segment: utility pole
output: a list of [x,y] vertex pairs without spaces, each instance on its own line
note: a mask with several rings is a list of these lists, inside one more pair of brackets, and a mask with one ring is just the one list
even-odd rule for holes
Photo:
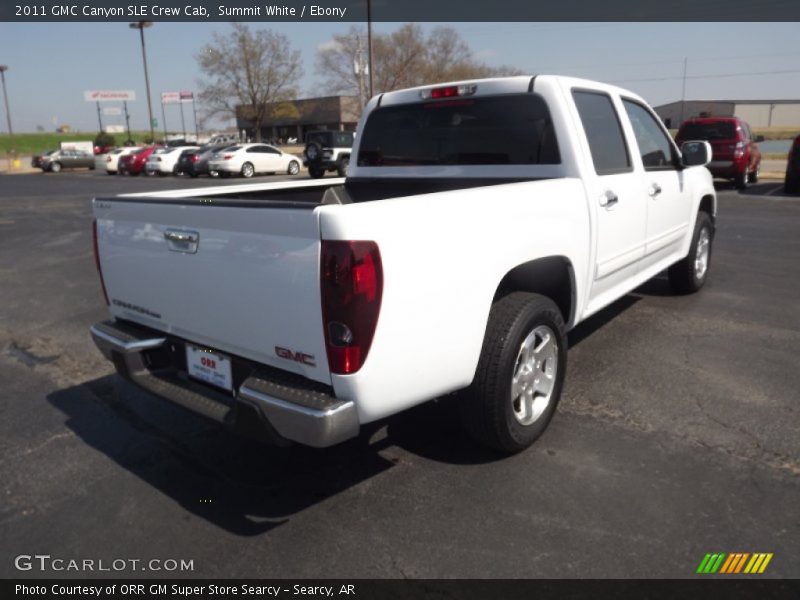
[[154,126],[151,99],[149,78],[146,55],[144,33],[144,29],[153,25],[153,22],[141,20],[136,22],[129,23],[129,28],[140,30],[140,36],[144,69],[146,88],[150,132],[153,143],[155,142],[154,133]]
[[362,46],[361,43],[361,37],[356,33],[356,40],[357,44],[356,55],[354,61],[354,72],[358,78],[359,107],[363,108],[366,103],[365,96],[364,76],[365,66]]
[[682,81],[681,105],[680,112],[680,119],[678,124],[678,128],[682,124],[684,119],[685,97],[687,70],[688,58],[684,58],[683,74]]
[[99,130],[101,134],[103,132],[103,128],[101,115],[101,111],[100,102],[98,101],[97,100],[96,105],[98,118]]
[[371,99],[374,93],[373,76],[373,57],[372,34],[371,5],[371,0],[367,0],[367,29],[368,41],[368,63],[369,85],[369,98]]
[[127,102],[128,101],[123,101],[125,116],[127,132],[128,136],[127,141],[132,142],[132,138],[130,128],[130,116],[128,111]]
[[[6,65],[0,65],[0,79],[2,80],[2,84],[4,100],[7,118],[7,123],[9,135],[9,139],[13,139],[13,131],[11,122],[10,111],[7,95],[6,89],[5,76],[5,72],[10,68]],[[9,157],[9,167],[10,169],[13,160]],[[16,152],[12,148],[10,156]]]
[[183,100],[179,98],[180,111],[182,127],[184,142],[185,144],[186,138],[186,129],[184,116],[183,101]]

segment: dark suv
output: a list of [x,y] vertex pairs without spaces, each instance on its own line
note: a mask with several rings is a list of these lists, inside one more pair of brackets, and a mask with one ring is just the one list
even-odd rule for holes
[[711,144],[713,152],[712,161],[707,167],[714,177],[732,180],[738,189],[744,189],[751,183],[757,183],[760,166],[761,154],[756,142],[764,140],[762,136],[754,137],[747,123],[736,117],[706,117],[690,119],[684,122],[677,133],[676,140],[679,146],[685,141],[704,140]]
[[326,171],[336,171],[339,176],[345,176],[349,163],[351,151],[354,140],[354,132],[340,131],[316,131],[307,133],[303,164],[308,168],[309,173],[312,178],[318,178],[323,177]]
[[800,134],[795,139],[790,149],[787,159],[787,167],[785,179],[785,192],[793,194],[800,194]]

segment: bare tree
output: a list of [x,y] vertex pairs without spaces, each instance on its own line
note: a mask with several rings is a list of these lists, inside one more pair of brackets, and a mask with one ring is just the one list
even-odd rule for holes
[[[373,77],[376,93],[430,83],[505,75],[520,74],[519,70],[509,66],[493,67],[476,60],[469,46],[452,27],[437,27],[426,37],[420,25],[409,23],[402,26],[391,34],[373,34]],[[322,78],[322,86],[330,93],[343,93],[357,95],[362,98],[362,105],[368,99],[365,90],[366,71],[356,68],[361,63],[366,64],[366,33],[362,28],[351,27],[347,34],[335,34],[330,41],[320,46],[317,51],[316,70]]]
[[204,78],[201,82],[200,99],[207,108],[206,118],[219,115],[236,116],[236,105],[246,106],[246,114],[254,124],[256,141],[261,141],[261,127],[274,110],[285,110],[283,102],[294,99],[298,92],[296,84],[303,73],[300,52],[292,50],[287,36],[268,30],[251,31],[245,24],[234,23],[232,32],[228,35],[214,34],[212,43],[206,45],[196,57]]

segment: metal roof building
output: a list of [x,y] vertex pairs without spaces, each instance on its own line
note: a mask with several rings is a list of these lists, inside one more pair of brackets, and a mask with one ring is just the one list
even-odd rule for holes
[[712,117],[724,117],[735,116],[744,120],[752,127],[796,127],[800,132],[800,99],[794,100],[699,100],[679,101],[653,107],[668,128],[678,128],[682,121],[691,118],[707,116]]

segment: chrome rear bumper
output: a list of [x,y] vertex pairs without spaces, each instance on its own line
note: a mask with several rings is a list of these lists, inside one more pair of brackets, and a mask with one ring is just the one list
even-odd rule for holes
[[244,379],[232,397],[203,384],[196,383],[174,367],[154,367],[153,353],[166,353],[170,347],[182,342],[135,325],[113,321],[105,321],[91,326],[90,332],[94,342],[105,357],[112,361],[120,374],[150,392],[223,424],[232,425],[236,422],[237,404],[244,404],[253,408],[264,422],[269,434],[277,433],[281,438],[316,447],[328,447],[356,436],[359,431],[359,422],[354,402],[337,399],[330,388],[296,375],[267,368],[252,368],[249,376]]

